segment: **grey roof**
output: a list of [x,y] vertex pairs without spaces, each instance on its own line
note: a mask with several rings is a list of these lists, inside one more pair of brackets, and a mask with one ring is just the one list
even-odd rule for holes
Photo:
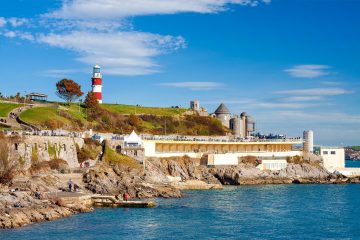
[[226,106],[222,103],[221,103],[217,109],[216,108],[215,114],[230,114],[230,112]]
[[47,97],[49,96],[46,94],[40,93],[32,92],[26,95],[29,97],[30,96]]

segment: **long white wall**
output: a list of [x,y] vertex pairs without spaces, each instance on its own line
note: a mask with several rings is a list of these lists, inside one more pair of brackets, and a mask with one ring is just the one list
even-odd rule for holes
[[[221,165],[238,165],[238,159],[241,157],[252,156],[256,157],[260,159],[264,157],[267,157],[274,158],[274,161],[285,161],[283,160],[276,160],[276,158],[280,158],[283,159],[287,157],[300,156],[302,155],[302,151],[292,151],[288,152],[242,152],[236,153],[214,154],[209,154],[208,157],[208,165],[214,165],[212,166]],[[269,161],[267,160],[263,160],[264,162]]]
[[[229,163],[223,165],[232,165],[232,163],[235,163],[235,158],[237,162],[238,157],[252,156],[259,157],[268,157],[283,158],[295,156],[302,156],[302,151],[298,151],[276,152],[262,152],[257,151],[255,152],[239,152],[235,153],[215,154],[209,154],[209,156],[212,155],[216,156],[214,160],[219,164],[216,165],[221,165],[221,163]],[[199,153],[193,152],[156,152],[156,143],[152,141],[144,141],[143,144],[145,151],[145,157],[178,157],[187,155],[187,156],[195,158],[199,158],[205,153],[197,152]]]

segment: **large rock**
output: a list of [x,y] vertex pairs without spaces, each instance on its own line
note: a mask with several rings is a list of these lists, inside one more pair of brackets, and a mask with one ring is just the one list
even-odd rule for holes
[[86,184],[86,188],[94,193],[115,195],[116,194],[123,194],[126,190],[132,198],[164,197],[180,197],[181,193],[176,189],[166,184],[168,183],[149,183],[145,181],[145,177],[143,172],[139,169],[129,168],[118,164],[113,166],[109,166],[104,164],[102,165],[90,170],[88,173],[84,174],[84,181]]

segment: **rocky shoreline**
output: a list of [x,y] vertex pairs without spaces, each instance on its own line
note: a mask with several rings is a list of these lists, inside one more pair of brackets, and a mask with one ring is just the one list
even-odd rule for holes
[[[20,185],[13,180],[6,186],[0,184],[0,228],[15,228],[38,222],[54,220],[79,213],[92,211],[93,209],[89,196],[96,194],[110,195],[119,194],[126,191],[130,194],[131,198],[143,199],[145,198],[162,197],[166,198],[181,197],[181,190],[188,189],[220,189],[225,185],[285,184],[331,184],[360,183],[360,178],[347,178],[339,174],[329,173],[320,164],[304,162],[297,164],[289,164],[287,168],[279,171],[260,171],[252,165],[242,164],[236,167],[209,168],[200,164],[200,160],[186,158],[158,159],[149,159],[146,163],[146,168],[130,167],[119,164],[99,164],[80,175],[81,192],[77,200],[70,202],[65,201],[66,197],[61,197],[61,190],[66,190],[66,183],[56,176],[50,173],[43,174],[39,179],[39,174],[26,177],[26,182]],[[34,195],[36,191],[45,192],[56,192],[56,197],[44,194],[41,199],[37,199]]]
[[0,186],[1,189],[0,194],[0,228],[15,228],[25,226],[32,223],[47,221],[50,221],[70,216],[74,214],[93,211],[92,205],[85,205],[80,202],[76,204],[67,205],[58,199],[45,199],[47,200],[36,199],[31,191],[17,191],[11,192],[6,186]]

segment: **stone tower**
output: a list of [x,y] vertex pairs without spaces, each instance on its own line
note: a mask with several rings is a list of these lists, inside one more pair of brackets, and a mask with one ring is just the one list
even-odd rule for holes
[[222,103],[221,103],[214,113],[215,113],[216,118],[220,120],[224,126],[229,128],[230,124],[230,120],[231,114],[227,107]]

